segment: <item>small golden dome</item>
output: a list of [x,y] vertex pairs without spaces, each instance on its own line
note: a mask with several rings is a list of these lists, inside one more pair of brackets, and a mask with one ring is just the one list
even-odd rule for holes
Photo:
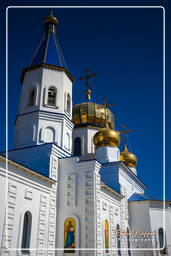
[[109,109],[102,105],[93,103],[94,102],[88,101],[87,101],[73,106],[73,116],[72,120],[76,127],[88,126],[89,125],[95,127],[104,128],[107,121],[110,128],[113,129],[114,129],[114,118],[113,114]]
[[58,19],[55,17],[54,17],[52,13],[46,18],[45,17],[44,24],[51,23],[55,24],[56,26],[59,25]]
[[136,167],[137,163],[137,159],[136,155],[132,154],[134,153],[129,152],[126,145],[125,144],[123,150],[120,154],[120,160],[124,162],[126,162],[124,163],[130,167]]
[[101,131],[96,132],[93,138],[93,141],[95,145],[97,148],[106,146],[117,147],[120,143],[120,136],[118,132],[109,128],[110,127],[106,127],[100,130]]

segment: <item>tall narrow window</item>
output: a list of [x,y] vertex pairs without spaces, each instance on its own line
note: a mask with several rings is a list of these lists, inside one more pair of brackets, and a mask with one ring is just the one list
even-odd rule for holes
[[120,227],[118,223],[117,226],[117,243],[118,251],[118,255],[121,256],[121,247],[120,234]]
[[48,97],[47,104],[50,106],[56,106],[56,99],[57,95],[56,88],[52,87],[51,86],[48,90]]
[[66,135],[66,148],[69,149],[70,149],[70,136],[68,132]]
[[23,226],[22,241],[22,250],[24,251],[29,249],[30,245],[31,230],[32,218],[31,213],[28,211],[27,211],[24,216]]
[[164,246],[164,233],[163,228],[159,228],[158,233],[159,241],[159,245],[161,249],[160,252],[162,254],[166,254],[166,248]]
[[74,140],[74,156],[80,156],[81,154],[81,138],[80,137],[76,137]]
[[33,88],[30,93],[29,96],[28,106],[34,106],[35,104],[35,89]]
[[109,253],[109,225],[107,220],[104,221],[104,225],[105,239],[105,253]]
[[67,94],[67,113],[70,114],[71,108],[71,98],[70,94]]
[[128,251],[128,255],[131,256],[131,253],[130,246],[131,248],[130,243],[130,232],[128,227],[127,230],[127,241]]
[[65,253],[75,253],[76,241],[76,236],[75,232],[76,226],[75,220],[73,218],[69,218],[65,220],[64,225],[64,247]]

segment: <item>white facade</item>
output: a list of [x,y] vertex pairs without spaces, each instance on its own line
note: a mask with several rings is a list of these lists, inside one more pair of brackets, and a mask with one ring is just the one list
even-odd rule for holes
[[[171,255],[171,202],[167,202],[163,210],[161,201],[153,200],[145,195],[146,185],[138,178],[136,167],[131,167],[125,162],[120,161],[120,151],[118,147],[110,146],[95,148],[93,141],[93,135],[102,128],[95,126],[74,127],[72,120],[72,78],[64,67],[46,64],[42,61],[28,68],[24,73],[20,101],[19,114],[16,119],[15,130],[15,149],[8,152],[8,161],[4,156],[4,151],[0,157],[0,172],[1,192],[0,203],[1,207],[0,216],[0,234],[1,250],[0,255],[5,256],[107,256],[145,256],[150,255],[155,256],[164,254]],[[80,138],[80,156],[74,156],[74,142],[76,138]],[[51,14],[47,20],[47,24],[53,25],[48,33],[54,33],[54,24],[58,23]],[[165,250],[160,249],[162,243]],[[164,213],[166,224],[163,223]],[[163,244],[164,237],[166,238]]]
[[93,142],[93,138],[95,134],[95,133],[100,129],[96,127],[92,127],[88,126],[89,127],[84,127],[74,128],[73,131],[73,141],[72,150],[74,153],[74,140],[79,137],[81,140],[81,156],[86,159],[90,157],[90,158],[95,155],[95,146]]
[[[4,157],[0,157],[1,165],[0,170],[1,174],[0,178],[1,182],[1,204],[0,219],[0,227],[1,255],[28,255],[20,249],[22,244],[23,228],[24,216],[27,211],[31,214],[31,229],[30,244],[31,248],[54,248],[55,244],[56,228],[55,230],[56,207],[56,195],[57,185],[56,181],[52,180],[32,171],[29,169],[9,160],[8,163],[8,170],[6,173],[6,162]],[[35,250],[32,251],[32,255],[40,255]],[[10,252],[10,248],[16,249]]]
[[[36,145],[44,143],[53,142],[61,147],[71,153],[72,139],[72,135],[73,123],[71,122],[72,116],[72,83],[71,79],[67,76],[65,72],[51,67],[39,67],[25,72],[20,99],[19,115],[17,117],[15,125],[15,148],[21,148],[29,146]],[[48,98],[48,92],[50,88],[54,89],[55,96],[55,100],[54,104],[49,105]],[[30,100],[31,94],[34,90],[33,104],[30,104]],[[67,96],[70,100],[69,105],[67,110]]]

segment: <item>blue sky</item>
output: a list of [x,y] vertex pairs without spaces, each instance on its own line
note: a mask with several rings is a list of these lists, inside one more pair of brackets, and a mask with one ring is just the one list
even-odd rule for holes
[[[138,158],[138,165],[137,167],[138,175],[148,187],[147,193],[152,195],[158,198],[162,198],[163,154],[163,85],[163,65],[162,61],[163,53],[163,26],[162,19],[163,9],[145,8],[138,9],[118,8],[88,8],[66,8],[53,9],[54,15],[58,17],[60,24],[57,35],[68,68],[75,78],[73,89],[73,95],[74,104],[84,100],[84,85],[78,81],[78,78],[84,74],[84,70],[88,68],[95,72],[96,76],[93,80],[93,93],[92,97],[95,102],[100,103],[104,97],[114,105],[111,108],[115,115],[116,123],[116,129],[120,130],[123,124],[134,131],[129,136],[128,144],[129,150],[136,154]],[[51,9],[25,9],[20,9],[9,9],[9,28],[8,32],[9,38],[9,111],[8,115],[9,121],[9,148],[13,149],[14,124],[18,109],[19,94],[21,89],[20,76],[23,68],[29,66],[35,51],[44,34],[43,20],[49,13]],[[167,198],[171,200],[171,189],[167,185]],[[169,115],[169,107],[166,103],[166,119]],[[1,145],[1,151],[5,149],[5,144],[3,138]],[[167,118],[166,121],[167,129],[169,129],[169,123]],[[171,178],[168,170],[167,177],[167,181]],[[5,130],[3,129],[2,137],[5,138]]]

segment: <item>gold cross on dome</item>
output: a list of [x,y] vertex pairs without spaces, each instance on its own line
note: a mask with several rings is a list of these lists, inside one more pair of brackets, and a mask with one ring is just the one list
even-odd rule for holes
[[91,73],[91,70],[90,69],[86,69],[85,71],[86,75],[82,77],[79,78],[80,81],[85,80],[86,89],[90,89],[91,87],[90,82],[90,78],[96,76],[96,74],[95,73]]
[[123,140],[126,144],[128,141],[128,140],[125,134],[133,131],[131,130],[133,129],[126,129],[126,126],[125,125],[121,125],[122,129],[122,131],[118,131],[119,134],[123,134],[124,136],[123,135]]
[[86,94],[86,99],[90,100],[91,98],[91,88],[92,86],[90,80],[92,77],[96,76],[96,75],[95,73],[91,73],[91,70],[87,69],[85,70],[86,76],[82,77],[79,78],[80,81],[85,80]]

